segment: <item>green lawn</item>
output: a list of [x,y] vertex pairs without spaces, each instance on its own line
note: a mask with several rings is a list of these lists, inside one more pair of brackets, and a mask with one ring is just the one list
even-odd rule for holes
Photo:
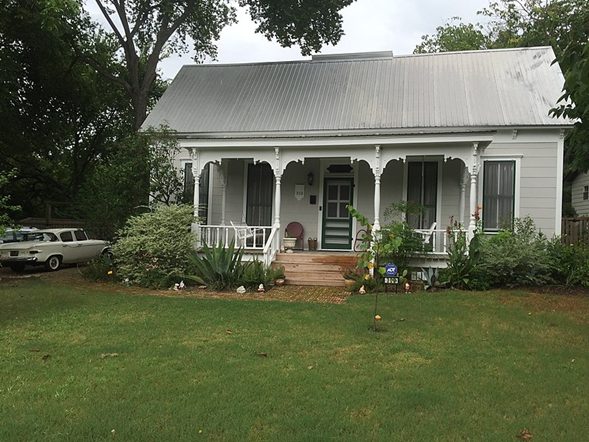
[[353,297],[342,305],[164,297],[108,292],[105,288],[65,285],[40,280],[0,284],[0,440],[139,440],[144,441],[191,440],[418,440],[517,441],[516,435],[527,427],[537,441],[587,441],[589,418],[589,298],[525,294],[525,292],[479,293],[448,293],[380,296],[379,303],[383,331],[370,332],[374,296]]

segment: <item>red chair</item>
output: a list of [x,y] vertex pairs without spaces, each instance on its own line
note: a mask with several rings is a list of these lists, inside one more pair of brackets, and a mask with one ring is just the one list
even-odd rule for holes
[[287,236],[293,238],[298,238],[295,245],[295,249],[302,250],[304,249],[304,230],[302,225],[298,222],[292,222],[287,225],[286,230]]

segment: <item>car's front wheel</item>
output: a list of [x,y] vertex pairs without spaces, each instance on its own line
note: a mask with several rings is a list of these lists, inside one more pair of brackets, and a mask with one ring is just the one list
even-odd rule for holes
[[49,257],[45,263],[45,266],[46,270],[51,271],[55,271],[59,269],[61,265],[61,258],[58,256],[54,255],[54,256]]

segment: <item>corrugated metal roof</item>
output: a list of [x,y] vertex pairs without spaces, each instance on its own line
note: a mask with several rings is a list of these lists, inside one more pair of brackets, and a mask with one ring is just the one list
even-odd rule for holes
[[173,81],[146,120],[142,127],[157,126],[165,123],[178,132],[195,134],[284,133],[335,131],[417,129],[460,129],[492,127],[570,125],[570,120],[552,118],[548,114],[560,96],[564,80],[559,66],[551,63],[556,58],[551,47],[457,52],[393,57],[376,53],[372,58],[352,57],[347,59],[323,57],[303,61],[245,64],[213,64],[184,66]]

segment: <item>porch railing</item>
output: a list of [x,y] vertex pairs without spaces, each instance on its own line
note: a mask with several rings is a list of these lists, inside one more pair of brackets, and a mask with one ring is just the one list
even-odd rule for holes
[[276,254],[279,249],[279,236],[275,227],[269,226],[244,226],[210,225],[199,225],[197,229],[197,248],[206,245],[210,247],[217,247],[220,245],[228,245],[231,241],[235,241],[236,247],[242,247],[247,252],[261,253],[264,264],[270,265]]
[[[447,254],[449,245],[449,237],[448,233],[446,229],[438,229],[434,230],[424,229],[416,229],[415,232],[419,234],[423,239],[426,253],[439,254]],[[460,231],[452,231],[453,236],[454,240]]]

